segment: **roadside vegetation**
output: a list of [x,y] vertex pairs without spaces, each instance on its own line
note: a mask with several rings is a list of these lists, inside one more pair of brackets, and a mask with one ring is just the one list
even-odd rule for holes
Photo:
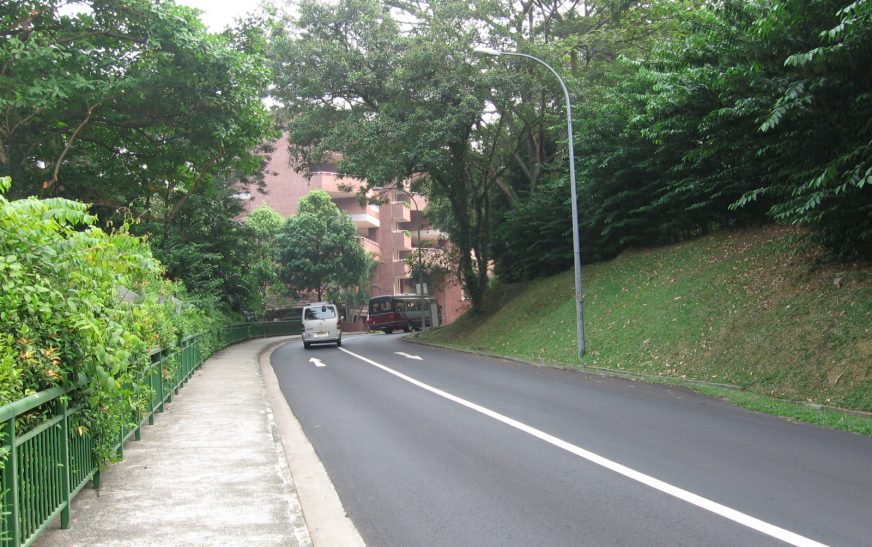
[[[182,284],[165,279],[165,269],[153,256],[146,242],[130,234],[126,225],[110,232],[100,229],[84,204],[60,198],[7,200],[11,180],[0,176],[0,366],[0,406],[53,387],[72,389],[68,403],[85,407],[75,431],[81,434],[90,433],[96,441],[94,452],[101,462],[111,458],[120,428],[138,422],[137,416],[152,397],[152,389],[142,380],[144,371],[151,366],[150,351],[157,348],[175,349],[184,337],[196,333],[208,333],[200,349],[207,355],[216,349],[223,318],[217,308],[219,300],[190,297]],[[39,425],[44,417],[39,409],[20,418],[22,430]],[[173,371],[165,367],[163,374],[173,378]],[[171,360],[164,367],[179,366]]]
[[[872,267],[862,263],[832,263],[821,248],[810,246],[797,228],[769,226],[762,228],[720,232],[700,239],[649,250],[628,250],[613,260],[584,267],[585,317],[587,353],[581,361],[576,356],[574,279],[571,271],[525,283],[498,285],[491,290],[485,314],[468,314],[453,325],[421,334],[421,340],[547,364],[599,368],[611,373],[640,375],[654,381],[679,382],[755,409],[872,434],[872,419],[822,413],[805,405],[790,405],[786,400],[872,412]],[[696,382],[710,384],[701,389]]]
[[570,268],[573,263],[565,108],[562,91],[554,75],[528,58],[474,55],[479,47],[534,56],[551,66],[565,83],[570,96],[585,263],[612,259],[626,250],[675,243],[717,231],[776,222],[804,227],[803,233],[841,260],[872,259],[872,125],[872,1],[718,0],[495,2],[350,0],[301,2],[297,16],[283,20],[270,45],[276,85],[272,93],[285,109],[293,161],[310,170],[338,152],[340,173],[367,181],[369,189],[399,187],[427,194],[429,220],[448,236],[458,255],[454,270],[475,312],[484,311],[490,266],[502,281],[527,281]]

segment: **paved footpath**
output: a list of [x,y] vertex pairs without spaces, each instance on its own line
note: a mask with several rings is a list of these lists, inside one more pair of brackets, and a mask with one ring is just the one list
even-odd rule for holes
[[[36,546],[204,546],[217,545],[308,546],[313,544],[279,432],[270,401],[278,407],[277,397],[268,391],[270,369],[262,369],[259,356],[268,354],[269,347],[289,338],[269,338],[237,344],[219,352],[205,362],[150,426],[142,426],[142,441],[129,440],[124,449],[124,459],[103,471],[101,492],[86,487],[73,501],[71,528],[62,531],[56,522],[37,540]],[[284,405],[277,412],[293,417]],[[319,528],[335,528],[329,524],[318,524]],[[297,444],[308,444],[303,437]]]

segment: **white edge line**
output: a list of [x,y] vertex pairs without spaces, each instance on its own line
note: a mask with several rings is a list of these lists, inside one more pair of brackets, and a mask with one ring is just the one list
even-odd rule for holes
[[771,524],[650,476],[596,454],[494,411],[441,390],[343,348],[338,348],[343,352],[430,392],[496,420],[614,472],[693,505],[711,512],[762,533],[792,545],[806,547],[826,545]]

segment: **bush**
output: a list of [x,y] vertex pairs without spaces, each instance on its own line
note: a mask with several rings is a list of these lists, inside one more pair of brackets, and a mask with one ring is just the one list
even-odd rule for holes
[[[194,329],[212,329],[217,323],[183,300],[184,288],[164,278],[163,268],[142,239],[129,235],[125,225],[109,234],[97,227],[85,204],[63,199],[26,199],[9,201],[2,195],[11,187],[9,178],[0,179],[0,334],[0,406],[54,386],[77,387],[72,402],[84,405],[79,431],[90,431],[95,439],[98,460],[110,459],[120,428],[143,412],[152,395],[150,389],[139,381],[150,364],[149,351],[156,347],[173,348]],[[23,426],[39,422],[39,416],[29,416],[22,420]]]

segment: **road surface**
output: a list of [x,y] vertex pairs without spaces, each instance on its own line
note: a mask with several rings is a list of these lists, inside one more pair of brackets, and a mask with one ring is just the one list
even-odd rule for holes
[[271,361],[286,398],[333,481],[348,514],[368,545],[817,545],[872,545],[872,439],[745,411],[679,388],[653,385],[476,356],[403,342],[400,334],[345,337],[342,349],[329,346],[305,351],[298,340],[274,351]]

